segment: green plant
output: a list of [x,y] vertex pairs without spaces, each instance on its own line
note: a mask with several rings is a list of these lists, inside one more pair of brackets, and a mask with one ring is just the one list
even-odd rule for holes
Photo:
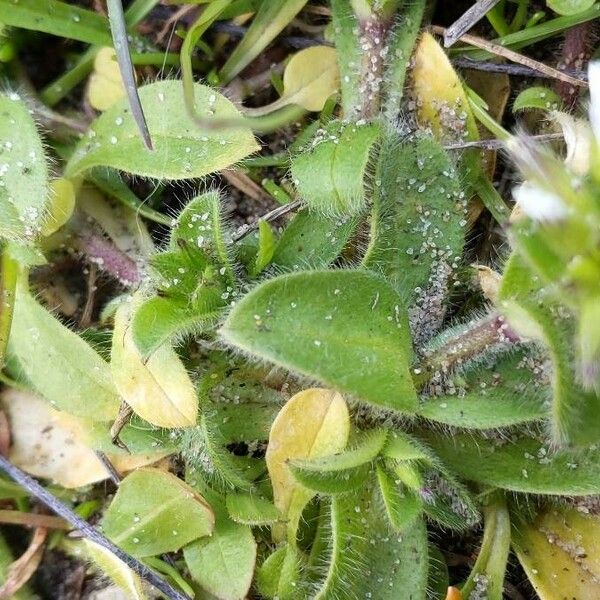
[[[596,547],[585,528],[599,528],[595,516],[577,514],[574,505],[590,512],[600,491],[600,160],[600,66],[590,66],[591,125],[561,112],[556,117],[569,143],[567,162],[527,137],[511,136],[490,116],[486,103],[465,87],[432,34],[419,33],[427,2],[331,0],[333,49],[323,45],[296,53],[284,68],[281,97],[262,109],[238,107],[217,89],[240,73],[302,9],[306,2],[215,2],[191,25],[181,53],[183,80],[164,79],[138,86],[152,147],[147,147],[125,96],[97,116],[81,136],[39,132],[40,101],[14,91],[0,93],[0,294],[0,353],[5,411],[15,424],[10,461],[62,488],[80,488],[75,501],[61,491],[60,515],[70,520],[94,494],[91,485],[109,475],[106,464],[126,473],[112,499],[100,502],[102,535],[84,523],[85,542],[57,535],[53,543],[86,557],[135,598],[145,598],[139,575],[158,583],[166,597],[267,598],[444,598],[449,574],[426,530],[470,532],[483,522],[482,548],[462,587],[463,598],[501,600],[511,544],[542,599],[553,600],[552,573],[572,569],[579,575],[563,580],[587,598],[598,596],[597,561],[584,560]],[[283,205],[275,215],[299,210],[278,229],[262,218],[255,226],[236,229],[225,213],[223,192],[205,178],[238,166],[256,179],[263,173],[254,132],[280,128],[301,117],[305,120],[287,155],[270,157]],[[67,246],[117,281],[90,327],[67,326],[37,294],[36,276],[64,254]],[[46,14],[37,0],[10,3],[9,24],[104,46],[111,42],[106,18],[53,0]],[[503,229],[509,245],[484,294],[471,295],[473,270],[467,266],[473,209],[479,198]],[[193,83],[192,50],[217,19],[235,17],[256,9],[255,19],[220,71],[205,73],[215,85]],[[516,189],[513,213],[491,183],[477,146],[483,127],[502,137],[526,181]],[[192,180],[194,191],[172,218],[162,212],[161,187],[180,180]],[[558,109],[559,98],[538,85],[518,95],[514,111]],[[146,207],[118,172],[156,182],[158,202]],[[512,25],[504,22],[504,3],[490,17],[507,37],[525,31],[526,3],[521,2]],[[86,467],[67,479],[56,461],[39,466],[42,454],[66,454]],[[547,2],[561,16],[588,14],[592,2]],[[0,479],[0,493],[27,513],[22,490]],[[0,465],[43,502],[49,498],[3,459]],[[564,544],[547,569],[539,571],[549,552],[540,530]],[[153,2],[136,2],[130,10],[141,15]],[[170,455],[170,466],[148,467]],[[27,411],[38,412],[38,420],[22,418]]]

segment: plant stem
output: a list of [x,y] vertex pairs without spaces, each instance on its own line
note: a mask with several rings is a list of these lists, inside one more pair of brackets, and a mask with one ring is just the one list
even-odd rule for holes
[[0,523],[20,525],[28,527],[42,527],[50,529],[71,530],[71,526],[64,518],[40,514],[32,513],[15,510],[0,510]]
[[516,343],[521,340],[516,333],[510,328],[501,315],[495,313],[475,322],[464,331],[450,338],[440,347],[436,349],[427,356],[413,370],[413,380],[417,389],[422,389],[433,380],[437,379],[469,360],[476,358],[491,348],[503,343]]
[[470,598],[482,577],[486,587],[486,597],[490,600],[502,600],[503,582],[510,545],[511,537],[511,529],[510,518],[504,497],[501,492],[494,492],[489,504],[484,509],[484,532],[482,544],[477,560],[467,580],[461,590],[463,598]]
[[15,293],[19,269],[16,261],[9,256],[5,248],[0,258],[0,371],[4,367],[6,356],[6,350],[8,343],[13,316]]
[[84,520],[36,481],[4,457],[0,455],[0,469],[37,499],[83,534],[89,540],[101,546],[116,556],[138,575],[147,581],[170,600],[189,600],[188,596],[183,594],[174,588],[145,565],[118,547],[95,528]]

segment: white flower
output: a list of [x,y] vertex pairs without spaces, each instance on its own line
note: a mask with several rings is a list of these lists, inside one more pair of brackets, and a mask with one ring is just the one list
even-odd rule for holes
[[600,143],[600,61],[594,61],[589,63],[588,70],[588,77],[590,96],[589,119],[597,141]]
[[567,207],[561,198],[553,193],[529,182],[525,182],[513,189],[513,196],[518,206],[526,215],[535,220],[540,221],[555,221],[560,220],[566,217],[568,213]]
[[559,112],[553,112],[552,116],[558,123],[562,129],[567,149],[567,153],[564,161],[566,166],[576,175],[584,176],[588,173],[590,166],[591,147],[593,142],[594,136],[587,121],[576,119],[567,113]]

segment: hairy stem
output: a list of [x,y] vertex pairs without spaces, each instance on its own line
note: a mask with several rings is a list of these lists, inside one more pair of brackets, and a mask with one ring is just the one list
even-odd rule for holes
[[437,348],[424,358],[422,362],[413,369],[413,380],[417,389],[422,389],[433,380],[438,379],[464,363],[481,355],[494,346],[509,343],[514,344],[521,340],[519,336],[510,328],[501,315],[495,313],[487,317],[475,322],[463,332],[447,340],[441,347]]

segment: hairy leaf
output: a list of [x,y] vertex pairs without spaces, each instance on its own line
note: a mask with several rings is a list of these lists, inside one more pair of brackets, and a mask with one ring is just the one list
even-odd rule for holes
[[347,597],[387,599],[424,597],[427,583],[427,546],[425,526],[420,518],[405,528],[401,536],[392,530],[387,520],[376,485],[372,482],[351,494],[333,497],[331,508],[331,533],[327,559],[328,564],[324,580],[319,584],[315,599],[326,600],[342,597]]
[[289,467],[295,479],[304,486],[316,492],[329,494],[344,493],[353,488],[360,486],[367,478],[371,470],[371,463],[378,455],[384,445],[387,435],[387,431],[375,429],[364,434],[360,437],[354,446],[339,453],[306,460],[293,460],[289,462]]
[[462,192],[458,173],[439,143],[431,138],[425,137],[401,144],[397,138],[391,137],[385,141],[380,153],[380,163],[375,177],[381,183],[375,189],[371,226],[371,239],[363,262],[366,266],[383,274],[399,289],[421,304],[430,303],[432,313],[443,300],[446,287],[462,254],[466,221],[466,201]]
[[470,429],[490,429],[515,425],[543,419],[547,416],[546,396],[544,386],[535,380],[536,375],[532,371],[536,362],[534,357],[525,352],[519,352],[503,357],[493,365],[485,363],[466,374],[464,383],[465,393],[432,397],[423,401],[418,410],[419,415],[437,423]]
[[146,600],[147,596],[144,592],[140,578],[128,565],[102,546],[88,539],[84,538],[80,543],[86,556],[99,568],[101,574],[107,576],[132,600]]
[[421,499],[412,491],[403,484],[396,481],[387,469],[381,465],[377,465],[376,471],[380,494],[383,501],[389,522],[396,531],[403,532],[407,526],[422,514],[423,510],[423,504]]
[[341,216],[337,217],[326,216],[304,209],[296,215],[284,230],[275,248],[272,259],[272,263],[285,269],[294,270],[303,270],[311,268],[325,268],[331,265],[341,253],[356,229],[358,222],[356,217]]
[[416,397],[408,367],[411,360],[410,338],[405,310],[401,299],[389,285],[377,276],[363,271],[314,271],[281,276],[261,284],[236,304],[220,331],[222,337],[227,343],[284,367],[318,379],[340,390],[354,394],[363,400],[384,407],[410,413],[416,408]]
[[375,124],[356,124],[338,121],[332,121],[317,131],[308,148],[293,158],[291,169],[294,182],[301,197],[311,209],[326,215],[352,215],[361,211],[366,203],[366,182],[369,159],[373,148],[380,135],[380,127]]
[[465,479],[514,491],[539,494],[584,496],[600,493],[600,463],[598,450],[576,451],[553,449],[545,440],[532,437],[523,437],[508,441],[494,439],[474,434],[435,435],[431,432],[421,435],[452,471]]
[[230,516],[235,522],[252,526],[260,526],[271,525],[281,519],[281,512],[269,501],[256,495],[246,494],[228,494],[226,500],[227,509]]
[[[201,132],[185,110],[180,82],[173,80],[165,80],[139,87],[139,93],[154,146],[154,151],[146,150],[128,106],[127,101],[123,100],[112,106],[94,121],[87,136],[79,142],[66,167],[66,175],[70,177],[97,166],[107,166],[142,176],[163,179],[187,179],[199,177],[224,168],[251,154],[258,148],[250,130],[244,127],[214,131]],[[230,101],[214,90],[197,83],[194,87],[196,103],[217,118],[239,118],[239,113]]]
[[[48,171],[43,148],[35,123],[25,102],[14,92],[0,93],[0,215],[0,238],[22,242],[36,238],[43,228],[47,204]],[[6,8],[10,13],[15,8]]]

